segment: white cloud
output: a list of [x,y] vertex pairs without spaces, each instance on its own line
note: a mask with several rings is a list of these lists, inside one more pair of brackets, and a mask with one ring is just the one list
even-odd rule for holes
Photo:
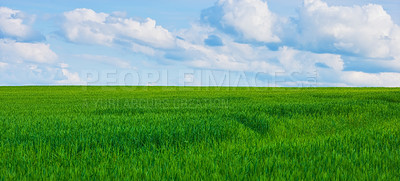
[[15,39],[23,41],[28,40],[28,41],[35,40],[40,40],[44,38],[40,35],[40,34],[33,30],[29,24],[33,23],[34,19],[35,16],[28,16],[21,12],[22,11],[15,10],[5,7],[0,7],[0,38],[4,37],[9,38]]
[[133,44],[133,43],[156,48],[173,48],[175,44],[175,39],[169,31],[158,25],[157,26],[155,20],[147,18],[143,21],[139,21],[129,18],[124,18],[118,15],[102,13],[97,13],[90,9],[76,9],[72,11],[64,13],[65,21],[63,25],[63,29],[68,40],[79,43],[100,44],[110,46],[114,44],[124,43]]
[[[182,38],[177,40],[177,49],[166,52],[166,57],[181,62],[186,65],[192,67],[212,69],[222,69],[236,71],[266,71],[271,72],[281,68],[266,61],[269,56],[264,54],[263,52],[270,52],[266,47],[255,47],[249,44],[235,42],[230,36],[216,32],[215,29],[205,26],[200,26],[195,24],[192,28],[179,32],[178,36]],[[217,47],[207,46],[204,40],[208,38],[210,34],[219,38],[223,39],[224,45],[219,46]],[[263,59],[259,57],[264,56]]]
[[152,56],[156,55],[156,51],[155,49],[148,46],[146,46],[135,43],[132,42],[131,49],[134,52],[139,53],[143,53],[143,54]]
[[0,7],[0,81],[2,85],[34,85],[43,84],[50,85],[56,83],[56,80],[61,81],[67,81],[74,84],[80,81],[77,73],[72,73],[67,70],[68,65],[66,64],[56,65],[58,58],[57,54],[51,50],[49,44],[37,41],[43,41],[43,36],[32,28],[35,16],[31,15],[29,16],[18,10],[14,10],[6,7]]
[[79,77],[78,73],[75,73],[67,70],[68,65],[63,63],[59,65],[56,65],[57,59],[57,55],[50,49],[48,44],[40,43],[28,43],[16,42],[13,40],[8,40],[0,39],[0,60],[3,62],[0,62],[0,82],[4,85],[35,85],[72,84],[83,84]]
[[66,20],[64,27],[65,35],[70,41],[84,43],[90,43],[97,44],[110,45],[114,39],[114,35],[109,32],[104,28],[106,19],[110,15],[103,13],[97,13],[92,10],[86,9],[76,9],[76,10],[64,13],[64,16]]
[[25,37],[31,32],[31,28],[23,23],[24,20],[21,18],[22,14],[20,11],[11,9],[6,7],[0,7],[0,30],[3,34],[11,36],[20,37]]
[[339,71],[343,70],[344,64],[343,60],[342,60],[340,55],[330,54],[318,54],[310,52],[302,51],[287,47],[281,47],[279,50],[279,54],[278,58],[281,64],[282,64],[286,71],[291,72],[296,72],[313,71],[317,69],[316,63],[325,66],[322,68],[329,68],[334,70]]
[[[220,0],[216,5],[202,12],[202,19],[204,27],[196,27],[191,31],[186,31],[187,35],[183,35],[186,44],[178,43],[187,55],[183,56],[189,66],[213,69],[276,73],[283,72],[289,79],[294,74],[315,72],[318,79],[318,85],[357,86],[398,86],[398,74],[390,71],[398,71],[400,66],[400,29],[398,25],[394,24],[389,14],[379,5],[354,6],[350,7],[340,6],[331,6],[320,0],[305,0],[303,6],[299,10],[299,16],[289,23],[284,19],[270,12],[266,3],[260,0]],[[201,42],[210,35],[215,35],[222,39],[224,46],[214,47],[206,46]],[[370,71],[381,71],[381,73],[369,73],[358,71],[345,71],[347,65],[352,65],[351,69],[363,67],[367,60],[370,67],[364,69]],[[269,43],[276,42],[274,50],[269,49],[259,42]],[[291,84],[295,85],[305,80],[293,80]],[[238,32],[242,39],[237,39],[238,35]],[[187,36],[195,37],[194,39]]]
[[6,7],[0,7],[0,60],[5,62],[12,63],[32,62],[39,63],[53,63],[57,60],[57,55],[51,50],[49,45],[44,43],[39,43],[25,42],[27,41],[38,40],[37,38],[41,36],[41,35],[33,30],[30,24],[34,22],[34,16],[28,17],[22,12],[18,10],[14,10]]
[[[66,20],[64,24],[64,30],[68,39],[73,42],[99,44],[110,46],[118,44],[128,47],[134,52],[143,53],[155,59],[164,61],[176,65],[183,65],[196,68],[256,72],[263,72],[273,75],[278,72],[283,72],[288,77],[297,74],[304,77],[309,73],[320,71],[318,76],[320,85],[381,85],[385,86],[396,85],[395,81],[387,81],[391,78],[396,78],[397,73],[382,73],[374,74],[352,71],[344,71],[346,63],[342,56],[367,57],[380,64],[398,68],[400,42],[400,28],[392,22],[391,17],[378,5],[355,6],[351,7],[337,6],[330,6],[319,0],[305,0],[304,5],[299,12],[298,21],[291,22],[300,24],[284,25],[287,20],[274,14],[269,10],[266,2],[261,0],[220,0],[215,6],[203,12],[202,19],[209,24],[195,24],[191,29],[178,31],[176,40],[173,34],[160,26],[156,26],[156,22],[149,18],[143,21],[138,21],[131,18],[126,18],[124,13],[116,13],[112,14],[98,13],[88,9],[77,9],[73,11],[64,13]],[[218,46],[210,46],[204,41],[211,36],[217,37],[222,43]],[[120,62],[120,66],[126,66],[119,61],[105,57],[93,56],[89,58],[103,61],[108,60],[116,63]],[[262,43],[276,43],[276,49],[272,50]],[[290,85],[296,85],[296,82],[303,83],[307,80],[293,80]],[[380,61],[391,58],[395,60],[387,60],[386,64]],[[294,28],[290,30],[280,30],[285,27]],[[384,81],[389,82],[383,84],[378,81]],[[287,43],[288,37],[293,38]],[[378,61],[372,58],[382,59]]]
[[45,64],[23,63],[8,63],[7,66],[2,68],[0,72],[0,79],[1,85],[39,85],[70,84],[74,85],[79,84],[85,84],[79,77],[78,73],[72,72],[66,68],[62,66],[60,67],[55,65],[53,66]]
[[[127,17],[125,12],[102,13],[87,9],[77,9],[64,13],[63,32],[67,40],[77,43],[101,45],[127,49],[135,53],[142,53],[148,56],[150,61],[143,61],[143,67],[188,67],[215,70],[243,71],[252,73],[261,72],[269,79],[279,73],[287,82],[281,85],[292,86],[308,83],[308,73],[319,71],[312,76],[318,77],[318,85],[361,86],[400,86],[399,78],[400,62],[400,27],[392,22],[390,17],[380,5],[351,6],[331,6],[320,0],[304,0],[304,5],[299,10],[299,16],[289,20],[271,12],[265,0],[219,0],[214,6],[202,12],[202,23],[194,24],[191,28],[173,33],[156,24],[155,20],[148,18],[141,20]],[[50,44],[26,42],[35,34],[30,25],[33,21],[19,11],[0,7],[0,82],[63,84],[86,84],[80,79],[79,74],[70,69],[67,63],[58,64],[57,55],[50,48]],[[100,69],[105,62],[106,66],[114,65],[121,68],[132,68],[129,62],[119,58],[99,55],[80,54],[73,57],[93,61]],[[189,76],[184,79],[190,83],[194,78]],[[206,41],[211,38],[216,42]]]
[[400,60],[400,26],[397,25],[393,27],[392,33],[390,39],[390,45],[391,54],[396,58],[394,59]]
[[220,0],[215,6],[204,11],[203,10],[202,19],[210,24],[215,27],[222,29],[223,31],[231,33],[231,27],[237,33],[246,41],[255,41],[268,43],[269,42],[279,42],[280,40],[276,33],[279,30],[276,24],[278,20],[278,17],[270,11],[268,7],[267,2],[260,0]]
[[351,86],[364,86],[383,87],[400,87],[400,73],[391,73],[387,72],[383,73],[368,73],[352,71],[348,71],[350,72],[342,72],[340,76],[342,80],[346,83]]
[[[193,42],[182,40],[177,41],[178,47],[182,48],[171,57],[179,59],[176,61],[183,61],[184,64],[192,67],[212,69],[237,71],[262,72],[274,75],[278,72],[283,72],[287,75],[294,73],[300,73],[313,72],[319,69],[330,70],[334,72],[342,71],[344,67],[344,63],[340,55],[330,54],[327,53],[321,54],[298,50],[285,46],[280,48],[276,51],[269,50],[267,47],[235,42],[234,40],[226,37],[224,37],[224,41],[225,45],[217,47],[210,47],[199,44],[197,39],[192,40]],[[198,38],[208,37],[200,34],[197,34]],[[207,31],[195,31],[209,34]],[[183,34],[180,36],[185,37],[188,35]],[[189,32],[189,36],[190,36],[193,32]]]
[[299,29],[300,33],[298,43],[302,45],[304,49],[309,49],[320,52],[341,53],[352,54],[358,56],[377,58],[386,58],[398,56],[400,40],[399,36],[399,27],[393,23],[390,15],[385,11],[381,5],[370,4],[363,6],[355,6],[351,7],[339,6],[328,6],[328,4],[320,0],[304,0],[304,6],[300,11],[300,18]]
[[62,68],[61,71],[63,75],[65,78],[62,80],[56,81],[56,84],[63,85],[88,85],[87,82],[84,81],[80,79],[79,73],[75,72],[71,72],[67,69],[66,68]]
[[45,63],[54,63],[57,59],[57,55],[50,49],[50,45],[43,43],[31,43],[17,42],[14,40],[0,39],[0,58],[2,61],[13,62],[23,62],[28,61],[26,62]]
[[260,52],[268,52],[269,50],[264,47],[252,47],[251,45],[238,43],[234,42],[231,40],[225,39],[226,45],[217,48],[213,48],[202,45],[196,44],[182,40],[178,40],[177,43],[180,48],[177,52],[186,65],[193,67],[213,69],[227,70],[238,71],[255,71],[270,72],[274,72],[281,69],[279,66],[272,64],[267,61],[266,57],[271,57],[264,54],[260,55]]
[[260,0],[221,0],[218,5],[222,6],[225,13],[222,19],[222,23],[228,25],[232,26],[238,31],[242,33],[245,39],[258,41],[263,42],[278,42],[279,38],[274,34],[274,25],[276,18],[274,14],[269,11],[267,3]]

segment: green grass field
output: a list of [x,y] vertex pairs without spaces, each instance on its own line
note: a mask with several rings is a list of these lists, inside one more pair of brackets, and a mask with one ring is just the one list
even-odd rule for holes
[[145,179],[158,180],[162,179],[173,180],[213,179],[220,180],[268,179],[279,180],[296,179],[396,180],[400,180],[400,88],[241,88],[147,87],[0,87],[0,180],[28,179],[63,180],[69,179],[98,180],[123,179],[132,180]]

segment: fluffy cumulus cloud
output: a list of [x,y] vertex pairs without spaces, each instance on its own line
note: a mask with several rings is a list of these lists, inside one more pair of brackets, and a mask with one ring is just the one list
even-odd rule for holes
[[277,16],[270,11],[268,7],[267,2],[259,0],[219,0],[214,6],[203,11],[201,17],[203,21],[208,23],[212,26],[218,28],[224,32],[234,34],[235,36],[239,36],[245,41],[255,41],[268,43],[271,42],[279,42],[280,40],[276,34],[277,28]]
[[0,38],[9,38],[26,41],[38,41],[43,39],[43,36],[39,33],[38,32],[33,30],[29,24],[33,22],[34,20],[34,16],[28,16],[21,12],[22,11],[15,10],[5,7],[0,7]]
[[50,64],[53,63],[57,60],[57,56],[50,48],[49,44],[39,43],[35,43],[17,42],[14,40],[4,39],[0,39],[0,58],[4,61],[11,63],[33,62],[34,63],[46,63]]
[[177,33],[177,36],[181,38],[177,39],[177,48],[171,51],[166,52],[164,58],[177,61],[177,63],[184,64],[191,67],[209,69],[223,69],[235,71],[256,71],[271,72],[281,70],[280,66],[275,62],[267,61],[273,57],[273,52],[269,51],[267,47],[263,46],[254,46],[250,44],[237,42],[229,35],[219,33],[213,28],[195,25],[190,29]]
[[63,25],[63,30],[67,39],[73,42],[92,44],[98,44],[110,46],[116,44],[130,45],[134,51],[142,52],[150,54],[152,53],[152,48],[162,49],[166,49],[174,47],[174,38],[170,32],[157,24],[155,20],[148,18],[142,21],[135,20],[131,18],[127,18],[121,17],[118,13],[116,14],[98,13],[90,9],[76,9],[72,11],[64,13],[65,21]]
[[[214,6],[203,11],[201,17],[202,24],[207,31],[196,31],[203,35],[196,38],[203,38],[205,46],[192,38],[190,46],[181,46],[191,52],[186,58],[193,66],[201,67],[253,71],[276,72],[283,71],[285,75],[291,75],[295,73],[317,71],[321,85],[358,86],[399,86],[400,47],[399,26],[393,22],[390,15],[385,11],[381,5],[371,4],[350,7],[342,6],[331,6],[320,0],[305,0],[302,7],[298,11],[298,16],[289,18],[280,17],[269,10],[266,0],[220,0]],[[347,69],[371,70],[376,73],[357,71]],[[271,42],[276,48],[271,48]],[[195,33],[189,33],[190,37]],[[372,67],[366,68],[367,64]]]
[[[96,12],[90,9],[77,9],[63,13],[62,34],[67,41],[78,44],[100,45],[105,49],[109,47],[128,50],[128,54],[144,56],[152,61],[151,65],[157,64],[172,67],[188,67],[198,69],[261,73],[267,78],[279,75],[281,79],[289,81],[279,85],[294,86],[307,81],[310,76],[318,79],[315,85],[328,86],[400,86],[400,27],[393,22],[392,18],[381,5],[369,4],[358,6],[332,6],[320,0],[305,0],[294,17],[283,17],[271,11],[266,0],[218,0],[213,6],[202,11],[199,21],[193,23],[192,27],[172,32],[158,25],[155,20],[148,18],[140,20],[128,17],[122,12],[108,13]],[[33,40],[38,33],[32,29],[33,20],[19,11],[0,7],[0,71],[2,78],[13,69],[22,71],[29,77],[44,81],[46,76],[59,84],[82,84],[79,75],[73,72],[67,63],[60,64],[58,57],[51,49],[50,45],[43,41]],[[79,53],[74,58],[127,68],[137,63],[107,56]],[[19,76],[7,74],[8,79],[17,80]],[[195,79],[194,75],[187,75],[187,80]]]
[[391,58],[399,56],[399,48],[400,44],[399,33],[399,26],[393,23],[390,15],[385,11],[381,5],[371,4],[360,6],[344,7],[346,6],[330,6],[326,3],[320,0],[304,0],[304,7],[300,8],[299,25],[299,43],[305,49],[309,49],[314,51],[323,52],[336,53],[375,58]]
[[[320,70],[331,73],[325,77],[328,77],[343,70],[344,66],[344,62],[340,55],[325,53],[315,53],[308,51],[302,51],[291,47],[283,46],[276,50],[270,50],[268,47],[250,43],[245,43],[237,42],[228,35],[221,34],[217,35],[214,29],[207,27],[193,27],[192,29],[180,33],[178,36],[182,38],[177,41],[178,50],[167,52],[166,58],[171,59],[191,67],[216,70],[227,70],[241,72],[241,71],[250,72],[257,72],[269,75],[274,76],[278,73],[284,76],[288,76],[293,79],[295,74],[302,75]],[[217,36],[220,40],[224,44],[219,44],[219,46],[210,46],[208,41],[210,36]]]
[[384,59],[391,58],[399,59],[400,51],[400,39],[399,26],[393,22],[390,15],[385,11],[381,5],[369,4],[362,6],[354,6],[350,7],[342,6],[330,6],[326,3],[320,0],[304,0],[303,6],[299,8],[299,13],[297,17],[291,17],[292,21],[289,20],[273,13],[269,9],[266,1],[260,0],[220,0],[213,7],[206,9],[202,12],[201,18],[204,23],[234,37],[241,37],[240,41],[252,44],[261,43],[278,43],[277,46],[291,46],[302,50],[311,51],[317,53],[330,53],[342,55]]
[[0,7],[0,79],[1,85],[41,84],[54,84],[62,80],[70,80],[75,83],[79,82],[73,73],[68,72],[68,70],[59,66],[57,62],[58,58],[57,54],[51,50],[50,45],[43,42],[44,39],[42,35],[33,29],[31,25],[34,21],[33,16],[26,15],[22,12],[18,10],[14,10],[6,7]]

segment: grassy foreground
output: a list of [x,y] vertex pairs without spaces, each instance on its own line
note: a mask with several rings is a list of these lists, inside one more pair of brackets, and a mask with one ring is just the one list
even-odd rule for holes
[[213,179],[220,180],[267,179],[280,180],[293,179],[400,180],[400,89],[380,88],[219,88],[165,87],[0,87],[0,180],[25,179],[65,180],[70,179],[96,180],[123,179],[149,179],[156,180],[165,179],[186,180],[201,179],[206,180]]

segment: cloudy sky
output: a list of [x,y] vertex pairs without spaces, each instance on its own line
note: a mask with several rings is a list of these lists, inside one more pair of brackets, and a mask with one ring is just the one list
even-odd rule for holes
[[108,0],[63,1],[59,0],[0,0],[0,85],[175,85],[274,86],[400,86],[400,1],[394,0],[217,0],[188,1],[184,0],[150,0],[146,1]]

